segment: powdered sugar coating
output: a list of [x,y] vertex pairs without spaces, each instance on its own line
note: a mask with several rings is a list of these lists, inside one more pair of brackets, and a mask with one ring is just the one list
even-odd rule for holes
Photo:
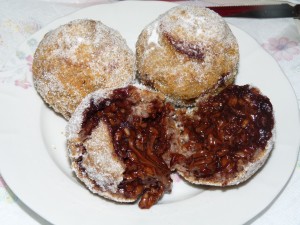
[[107,89],[101,89],[91,93],[86,96],[77,107],[69,121],[66,127],[66,134],[67,140],[69,140],[79,138],[79,132],[80,132],[83,120],[84,112],[90,105],[91,101],[93,101],[96,103],[101,101],[105,98],[109,97],[109,96],[114,89],[110,88],[105,88]]
[[105,25],[99,21],[81,19],[73,21],[47,33],[40,43],[34,56],[33,67],[33,76],[35,86],[41,96],[56,112],[60,113],[68,120],[79,103],[87,94],[100,88],[115,88],[125,86],[132,82],[135,76],[135,58],[133,53],[127,45],[125,40],[119,32]]
[[109,135],[109,132],[106,124],[101,121],[98,126],[92,133],[89,139],[84,142],[84,146],[87,152],[87,153],[83,155],[82,164],[89,178],[93,180],[105,191],[110,191],[116,194],[118,185],[123,179],[124,165],[120,162],[115,154],[110,150],[113,149],[113,144]]
[[224,19],[214,12],[206,8],[194,5],[181,5],[171,9],[144,28],[139,37],[136,45],[137,61],[137,67],[140,81],[165,94],[176,103],[180,105],[187,103],[197,98],[204,98],[210,95],[218,92],[234,81],[238,69],[239,55],[239,51],[237,41]]
[[172,33],[175,38],[180,40],[184,40],[191,43],[198,44],[200,40],[202,45],[208,45],[212,44],[216,42],[222,42],[228,44],[235,41],[235,37],[232,35],[227,23],[223,18],[213,11],[207,8],[197,6],[189,5],[183,5],[183,6],[172,8],[161,20],[161,28],[164,32],[168,33]]

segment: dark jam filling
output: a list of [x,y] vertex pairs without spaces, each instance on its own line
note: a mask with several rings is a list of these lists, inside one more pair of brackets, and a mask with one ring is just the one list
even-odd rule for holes
[[136,105],[140,104],[140,101],[133,101],[131,97],[133,95],[138,96],[135,87],[130,86],[127,88],[116,89],[110,97],[97,104],[91,102],[90,107],[86,110],[82,126],[83,133],[83,137],[90,135],[92,131],[98,124],[100,120],[106,123],[109,129],[113,143],[115,152],[124,163],[126,167],[123,180],[118,187],[118,192],[128,198],[137,198],[142,195],[139,205],[140,208],[149,208],[159,200],[165,192],[170,192],[172,181],[170,177],[170,170],[162,158],[162,155],[167,152],[170,146],[166,128],[166,121],[172,109],[171,105],[165,104],[160,100],[153,100],[147,108],[147,115],[142,117],[134,114],[132,110]]
[[203,48],[194,44],[189,43],[181,40],[177,40],[167,33],[164,33],[164,35],[169,43],[175,48],[175,50],[182,54],[184,54],[188,56],[190,58],[203,61],[205,56]]
[[243,86],[232,85],[224,90],[216,96],[209,99],[205,102],[199,103],[197,111],[191,116],[181,115],[184,128],[183,135],[187,136],[188,140],[184,143],[184,147],[192,155],[186,156],[179,154],[173,154],[171,162],[171,166],[175,166],[178,164],[183,165],[190,174],[195,177],[209,180],[215,179],[214,175],[220,173],[223,178],[234,176],[234,173],[239,172],[244,164],[251,162],[259,151],[263,151],[272,135],[272,131],[274,126],[274,122],[272,105],[267,97],[261,95],[257,89],[251,88],[247,85]]

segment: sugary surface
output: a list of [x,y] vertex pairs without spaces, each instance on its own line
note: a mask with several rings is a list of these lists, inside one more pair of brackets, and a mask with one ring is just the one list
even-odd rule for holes
[[124,166],[112,150],[113,146],[109,132],[107,126],[101,120],[98,126],[92,133],[89,139],[84,142],[84,146],[87,152],[83,157],[82,163],[88,176],[98,184],[104,191],[108,191],[116,193],[118,185],[123,179]]
[[239,57],[238,44],[228,25],[219,15],[208,9],[197,6],[189,5],[181,5],[172,9],[160,16],[143,30],[140,35],[136,45],[137,49],[137,67],[139,74],[139,79],[145,84],[167,95],[176,102],[180,103],[198,98],[202,98],[219,91],[233,82],[237,73]]

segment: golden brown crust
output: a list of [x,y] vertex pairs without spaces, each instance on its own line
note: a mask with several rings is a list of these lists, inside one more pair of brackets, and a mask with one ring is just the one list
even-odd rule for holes
[[177,104],[189,104],[199,97],[204,98],[210,95],[217,93],[228,85],[232,84],[237,73],[239,57],[238,44],[229,27],[223,19],[215,13],[205,8],[194,6],[179,6],[170,10],[148,25],[141,33],[138,39],[136,46],[138,77],[143,83],[167,95]]
[[128,84],[134,79],[135,73],[135,62],[134,55],[127,45],[125,40],[121,37],[120,33],[106,26],[99,21],[87,20],[75,20],[56,29],[47,33],[40,43],[35,53],[32,67],[34,84],[38,92],[44,100],[57,112],[62,114],[67,120],[85,95],[100,88],[115,88],[124,86]]

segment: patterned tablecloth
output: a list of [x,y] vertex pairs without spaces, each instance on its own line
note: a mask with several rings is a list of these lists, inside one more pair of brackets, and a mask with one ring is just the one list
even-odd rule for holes
[[[31,35],[52,21],[89,5],[109,2],[109,0],[52,0],[9,0],[11,1],[0,0],[0,86],[5,84],[2,77],[10,71],[14,69],[13,65],[7,66],[6,63],[15,52],[19,45]],[[260,45],[274,57],[290,81],[297,95],[298,103],[300,102],[300,35],[293,19],[235,19],[231,18],[227,21],[242,29],[255,38]],[[284,190],[276,200],[263,212],[258,216],[248,223],[250,224],[261,225],[272,224],[281,225],[285,224],[294,225],[300,224],[300,162],[299,158],[295,170],[289,182]],[[23,203],[12,193],[1,176],[0,170],[0,225],[14,225],[18,224],[27,225],[34,225],[38,224],[49,225],[49,223],[37,215]],[[209,5],[209,1],[199,1],[200,4]],[[23,85],[26,89],[26,83],[21,81],[15,85]],[[213,4],[224,1],[212,0]],[[28,63],[31,63],[32,58],[28,58]],[[259,1],[251,0],[255,2]],[[300,1],[294,1],[300,3]]]

